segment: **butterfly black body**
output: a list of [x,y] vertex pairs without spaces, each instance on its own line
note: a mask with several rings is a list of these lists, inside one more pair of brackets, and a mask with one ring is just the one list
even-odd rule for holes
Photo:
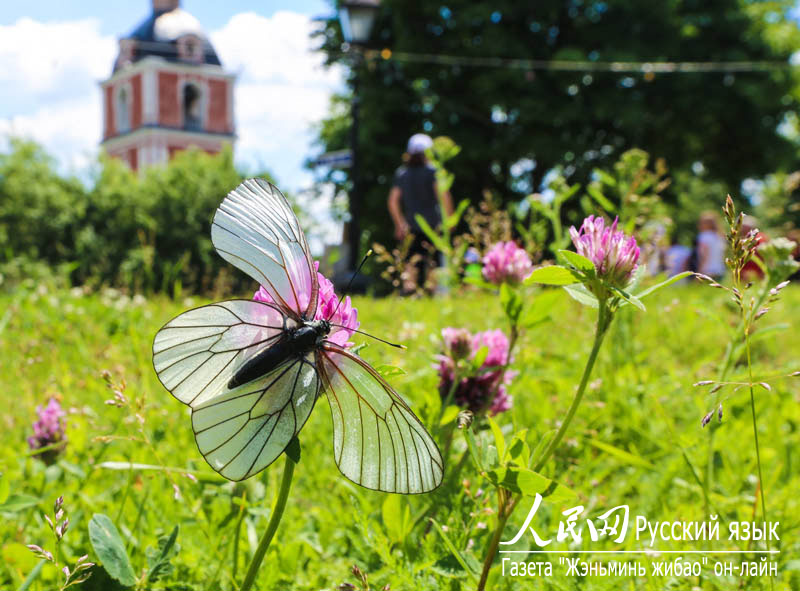
[[304,324],[295,329],[289,329],[285,331],[285,336],[278,342],[259,353],[242,365],[229,381],[227,387],[233,389],[267,374],[284,363],[291,358],[303,357],[316,348],[323,339],[330,333],[331,327],[327,320],[319,320],[315,321],[305,321]]

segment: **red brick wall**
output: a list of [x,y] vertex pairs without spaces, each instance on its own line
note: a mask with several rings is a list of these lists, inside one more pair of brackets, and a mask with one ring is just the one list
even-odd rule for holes
[[130,148],[127,155],[127,159],[131,169],[135,171],[138,170],[138,154],[136,148]]
[[159,124],[168,127],[180,127],[182,123],[180,109],[180,102],[178,94],[178,75],[174,73],[159,72],[158,77],[159,105]]
[[142,120],[143,105],[142,96],[142,82],[140,74],[136,74],[130,79],[132,95],[130,120],[131,130],[135,130],[141,126]]
[[113,87],[109,85],[105,87],[104,107],[105,109],[105,119],[104,140],[115,134],[116,129],[114,117],[113,104]]
[[228,104],[227,81],[211,79],[208,83],[209,92],[208,111],[208,120],[207,127],[208,131],[225,133],[230,131],[228,128],[227,114]]

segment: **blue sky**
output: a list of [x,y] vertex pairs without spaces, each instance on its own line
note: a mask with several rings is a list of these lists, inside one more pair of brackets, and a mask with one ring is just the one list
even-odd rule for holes
[[[79,173],[87,168],[96,153],[102,122],[98,82],[110,75],[119,37],[129,34],[151,11],[151,0],[100,1],[36,0],[32,2],[5,2],[0,10],[0,130],[0,136],[19,135],[30,137],[45,145],[65,170]],[[311,175],[301,167],[304,159],[309,157],[313,135],[309,127],[325,115],[330,94],[342,88],[342,71],[321,68],[322,56],[313,52],[308,35],[314,26],[311,18],[333,14],[330,3],[320,0],[271,1],[235,0],[182,0],[182,7],[199,19],[223,61],[223,67],[239,75],[236,90],[237,162],[250,169],[266,167],[273,172],[285,189],[296,191],[310,185]]]
[[[101,22],[100,29],[101,33],[119,36],[132,30],[135,24],[144,19],[150,12],[151,0],[118,0],[111,2],[107,0],[84,0],[68,2],[61,0],[36,0],[32,2],[6,2],[0,14],[0,24],[9,25],[23,17],[27,17],[41,21],[53,21],[76,20],[88,18],[99,18]],[[329,15],[333,13],[332,5],[322,0],[289,0],[260,2],[251,0],[182,0],[182,8],[192,13],[207,29],[212,30],[222,27],[234,14],[251,11],[266,16],[270,16],[280,10],[292,11],[312,17]]]

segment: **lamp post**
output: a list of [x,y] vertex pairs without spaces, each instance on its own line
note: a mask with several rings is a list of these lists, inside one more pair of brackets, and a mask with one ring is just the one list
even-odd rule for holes
[[362,57],[360,50],[369,39],[379,8],[380,0],[342,0],[339,4],[339,16],[344,39],[349,46],[353,57],[351,65],[353,74],[352,79],[351,128],[350,139],[352,156],[350,177],[352,185],[349,198],[350,221],[348,226],[349,260],[348,269],[354,270],[358,262],[358,247],[360,243],[360,218],[363,194],[360,181],[358,136],[360,99],[359,94],[359,76],[358,71]]

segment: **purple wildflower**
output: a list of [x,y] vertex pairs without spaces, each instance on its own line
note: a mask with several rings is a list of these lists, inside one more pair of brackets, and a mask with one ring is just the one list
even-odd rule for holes
[[472,335],[466,329],[460,328],[447,327],[442,330],[442,334],[445,352],[451,359],[455,360],[466,359],[472,354]]
[[[27,439],[30,450],[36,450],[59,443],[66,444],[65,425],[64,418],[66,414],[56,398],[51,398],[45,407],[37,406],[36,411],[39,419],[33,423],[34,434]],[[63,445],[52,448],[38,454],[46,463],[51,463],[59,452],[63,450]]]
[[580,230],[570,227],[570,235],[578,253],[591,260],[597,269],[598,276],[608,282],[611,286],[621,288],[627,285],[638,265],[640,250],[634,238],[626,236],[624,232],[617,230],[618,218],[608,227],[602,217],[590,216],[584,220]]
[[[509,360],[509,341],[501,330],[491,330],[472,335],[464,329],[446,328],[442,332],[444,347],[443,354],[437,356],[438,364],[434,366],[440,376],[439,391],[444,400],[453,392],[453,403],[474,412],[489,412],[493,415],[511,409],[512,399],[506,389],[517,373],[506,369]],[[488,347],[488,353],[480,368],[472,370],[472,375],[461,376],[459,382],[453,390],[457,364],[460,360],[472,359],[483,346]]]
[[524,280],[531,272],[533,268],[532,262],[526,251],[518,246],[512,241],[495,243],[483,258],[483,275],[486,280],[495,284],[507,283],[516,284]]
[[[327,319],[334,325],[327,339],[341,346],[350,348],[353,344],[347,340],[360,325],[357,315],[357,309],[352,306],[350,297],[346,296],[343,302],[339,306],[339,299],[335,292],[333,284],[318,271],[319,263],[315,261],[315,268],[319,285],[318,304],[314,320]],[[263,286],[253,296],[253,300],[269,303],[275,302]],[[305,301],[308,302],[307,295]]]

